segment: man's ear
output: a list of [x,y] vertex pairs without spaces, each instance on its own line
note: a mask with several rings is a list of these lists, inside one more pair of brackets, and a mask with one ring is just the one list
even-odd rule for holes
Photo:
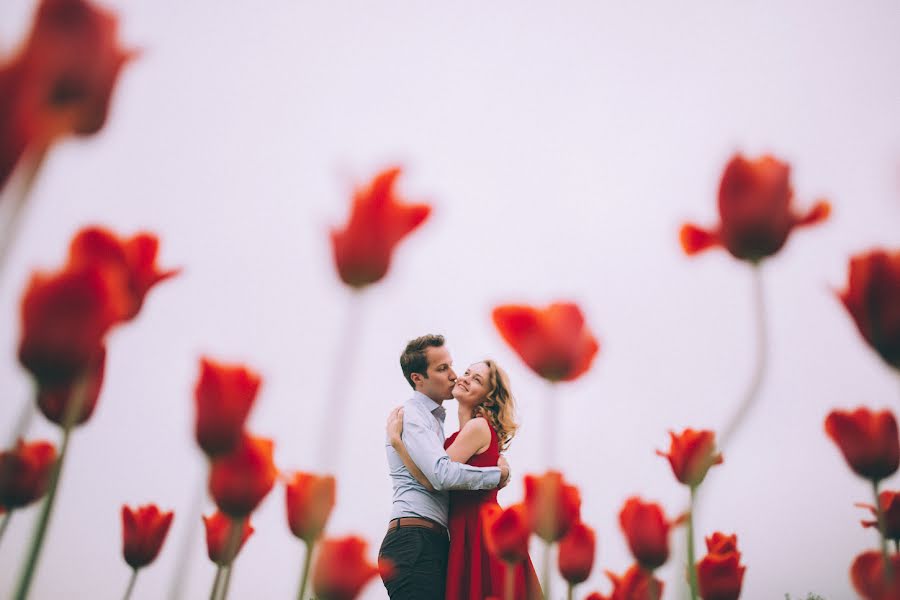
[[410,377],[413,382],[415,386],[417,386],[422,382],[423,378],[422,374],[413,372],[415,373],[410,373]]

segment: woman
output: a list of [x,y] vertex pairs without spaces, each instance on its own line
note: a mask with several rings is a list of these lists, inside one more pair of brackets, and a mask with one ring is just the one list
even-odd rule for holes
[[[506,450],[516,431],[514,400],[506,374],[492,359],[472,364],[457,380],[452,393],[458,404],[460,430],[446,439],[445,448],[452,461],[479,467],[496,466],[501,450]],[[486,504],[497,504],[497,490],[450,492],[449,534],[450,540],[446,589],[446,600],[482,600],[489,596],[504,597],[505,564],[490,554],[484,539],[481,509]],[[515,599],[531,599],[543,597],[532,563],[529,559],[517,565],[515,576]],[[410,471],[424,487],[433,490],[431,484],[410,458],[402,441],[402,416],[389,420],[388,431],[392,445]]]

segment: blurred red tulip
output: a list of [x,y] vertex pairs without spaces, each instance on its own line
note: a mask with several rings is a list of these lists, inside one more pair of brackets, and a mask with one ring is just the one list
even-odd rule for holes
[[658,450],[656,454],[667,458],[678,481],[691,487],[699,486],[702,482],[711,466],[721,464],[723,460],[722,455],[716,452],[715,435],[712,431],[704,430],[697,431],[687,428],[680,435],[670,431],[671,442],[668,454]]
[[233,519],[218,511],[208,517],[203,515],[203,521],[205,526],[208,555],[211,561],[221,566],[226,566],[230,564],[240,551],[246,541],[254,531],[249,518],[243,520],[243,526],[239,543],[233,557],[228,555],[227,545],[232,531],[235,526]]
[[[884,535],[887,539],[891,539],[896,542],[900,542],[900,492],[888,491],[886,490],[879,493],[879,504],[882,510],[885,528]],[[871,527],[878,528],[876,506],[858,502],[857,506],[864,508],[868,508],[876,519],[869,521],[863,520],[861,524],[865,527]]]
[[273,487],[277,473],[273,460],[274,446],[272,440],[245,435],[237,447],[230,453],[214,460],[210,468],[209,489],[219,509],[224,513],[235,518],[245,517],[254,510]]
[[27,443],[20,439],[14,448],[0,453],[0,507],[8,511],[23,507],[37,500],[45,495],[48,489],[53,468],[56,462],[57,456],[55,447],[49,442],[39,441]]
[[151,563],[156,559],[165,540],[174,516],[173,512],[161,512],[157,506],[152,503],[134,510],[127,506],[123,505],[122,510],[123,534],[123,554],[126,563],[134,569],[139,569]]
[[588,371],[599,348],[599,344],[587,326],[580,308],[574,303],[554,303],[545,308],[538,308],[522,305],[508,305],[496,307],[493,311],[493,321],[501,336],[534,372],[552,382],[574,380]]
[[740,595],[744,573],[747,567],[740,565],[740,554],[737,550],[737,541],[735,535],[726,536],[717,532],[710,537],[706,538],[708,553],[696,566],[697,572],[697,580],[700,596],[705,600],[736,600]]
[[524,504],[516,504],[504,509],[495,504],[485,504],[482,508],[482,516],[483,534],[489,551],[499,559],[505,562],[516,564],[528,558],[528,544],[531,533],[527,512]]
[[200,373],[195,389],[196,415],[195,433],[198,444],[209,457],[216,457],[230,452],[235,449],[244,434],[245,423],[261,384],[261,379],[259,375],[245,366],[219,363],[205,357],[201,358]]
[[581,497],[578,488],[565,482],[561,473],[556,471],[549,471],[540,476],[526,475],[524,479],[526,512],[530,520],[531,530],[548,543],[559,541],[580,518]]
[[321,476],[309,473],[297,472],[288,481],[286,487],[286,503],[288,523],[293,534],[300,539],[310,544],[319,538],[324,530],[336,500],[336,482],[334,477],[329,475]]
[[312,575],[312,584],[315,596],[319,600],[352,600],[357,597],[362,589],[379,571],[379,567],[369,562],[366,556],[367,542],[359,537],[350,536],[341,539],[327,538],[320,542],[316,561]]
[[647,569],[653,570],[664,564],[669,556],[669,533],[672,523],[667,519],[661,506],[655,503],[644,502],[640,497],[631,497],[625,502],[619,516],[620,526],[625,536],[632,554],[638,563]]
[[705,538],[705,542],[709,553],[724,554],[731,552],[737,552],[737,537],[735,534],[727,535],[715,531],[712,535]]
[[584,600],[613,600],[612,596],[606,596],[599,593],[595,591],[586,596]]
[[596,544],[596,535],[593,529],[580,521],[571,526],[567,534],[559,543],[558,564],[560,572],[565,580],[573,585],[586,581],[590,574],[594,563]]
[[854,256],[850,261],[848,287],[840,295],[840,299],[854,320],[863,337],[890,366],[900,370],[900,250],[889,253],[882,250],[876,250],[862,255]]
[[892,412],[888,410],[873,412],[863,406],[852,412],[835,410],[828,415],[825,421],[825,430],[829,437],[838,445],[848,464],[857,474],[865,478],[877,481],[889,476],[896,472],[900,463],[900,439],[896,420]]
[[128,301],[123,319],[128,320],[133,319],[140,311],[147,293],[154,285],[179,273],[179,269],[160,270],[156,263],[159,242],[157,237],[150,233],[143,232],[126,239],[121,239],[112,232],[100,227],[95,226],[84,228],[78,232],[71,242],[69,253],[69,268],[101,265],[112,270],[120,277]]
[[116,17],[110,12],[84,0],[43,0],[38,7],[31,29],[24,43],[15,55],[0,61],[0,190],[4,185],[16,164],[27,150],[42,151],[58,137],[70,134],[86,135],[96,133],[106,121],[111,94],[121,68],[135,53],[121,48],[118,39]]
[[778,252],[784,245],[790,233],[795,227],[811,225],[825,220],[830,212],[830,205],[824,201],[819,201],[806,214],[799,214],[792,208],[793,192],[789,181],[790,167],[772,156],[764,156],[755,160],[749,160],[740,155],[735,155],[725,168],[719,189],[718,202],[721,223],[716,230],[706,230],[691,224],[683,225],[680,234],[682,247],[689,256],[715,246],[722,246],[738,259],[757,262]]
[[[92,415],[97,404],[102,387],[105,371],[106,348],[102,348],[82,374],[81,379],[74,382],[41,386],[38,391],[37,402],[38,407],[42,413],[48,420],[61,426],[66,426],[67,410],[74,401],[80,403],[77,409],[72,405],[73,414],[67,416],[72,420],[70,425],[79,425],[87,421]],[[75,396],[80,393],[80,397]]]
[[609,600],[658,600],[662,597],[664,586],[662,581],[653,577],[652,573],[644,569],[635,563],[626,572],[623,576],[619,576],[609,571],[605,572],[613,584],[613,592]]
[[878,551],[867,551],[858,555],[851,565],[850,572],[851,581],[858,594],[866,600],[897,600],[900,596],[900,554],[894,554],[890,556],[892,575],[890,581],[886,578],[883,555]]
[[393,251],[400,241],[425,221],[431,211],[430,206],[423,204],[405,204],[394,191],[394,185],[401,172],[401,168],[391,168],[377,174],[368,187],[355,192],[350,216],[343,229],[332,229],[331,236],[334,258],[339,275],[346,284],[356,288],[362,288],[383,278],[388,271]]

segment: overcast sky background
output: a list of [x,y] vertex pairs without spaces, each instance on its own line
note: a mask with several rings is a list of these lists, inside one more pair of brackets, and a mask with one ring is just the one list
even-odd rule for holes
[[[117,598],[130,574],[121,557],[120,505],[154,502],[177,513],[160,559],[139,576],[134,599],[162,598],[168,589],[189,505],[206,469],[193,439],[193,388],[200,354],[249,364],[265,376],[249,427],[275,439],[278,467],[311,469],[336,384],[352,398],[339,474],[338,504],[327,532],[365,536],[374,560],[388,520],[391,494],[383,448],[383,422],[389,410],[411,394],[396,361],[407,339],[428,332],[443,332],[459,368],[488,355],[507,367],[520,403],[521,430],[509,452],[515,481],[499,495],[504,506],[522,498],[521,475],[539,469],[544,386],[503,343],[490,322],[491,307],[504,302],[578,301],[602,346],[591,372],[557,394],[565,475],[583,490],[583,519],[598,531],[598,554],[592,576],[576,595],[610,590],[603,569],[623,572],[631,561],[616,518],[626,497],[637,493],[677,512],[688,497],[656,450],[666,448],[668,428],[720,428],[745,388],[754,362],[750,269],[719,250],[690,260],[680,252],[676,233],[681,222],[715,223],[718,176],[733,152],[773,153],[791,163],[799,208],[825,196],[835,208],[827,224],[795,232],[782,252],[763,266],[771,329],[770,368],[756,410],[706,483],[706,502],[697,519],[697,543],[714,531],[737,532],[746,570],[743,598],[852,597],[847,568],[858,553],[877,546],[875,531],[860,528],[857,501],[871,501],[869,484],[853,475],[823,430],[824,417],[833,407],[900,407],[900,379],[865,346],[832,291],[844,286],[848,257],[877,245],[900,245],[900,6],[895,2],[661,2],[266,2],[117,1],[123,40],[144,52],[122,75],[102,134],[55,146],[42,173],[0,284],[0,375],[5,398],[0,423],[6,432],[31,391],[29,378],[16,362],[19,299],[31,270],[61,265],[70,236],[83,224],[103,223],[126,235],[145,228],[161,236],[161,265],[185,267],[183,275],[152,290],[138,320],[113,333],[105,386],[95,417],[76,431],[32,597]],[[433,203],[433,218],[400,247],[388,278],[363,295],[364,320],[351,347],[337,347],[348,295],[333,270],[327,230],[344,221],[353,186],[393,162],[406,166],[399,188],[408,198]],[[257,530],[235,563],[232,598],[295,596],[303,551],[286,527],[283,487],[278,486],[252,517]],[[11,589],[38,509],[17,513],[0,547],[0,580]],[[0,51],[9,53],[25,33],[34,2],[7,0],[0,4]],[[205,597],[214,578],[198,520],[186,598]],[[679,571],[671,561],[660,572],[673,599]],[[39,417],[30,436],[55,438],[58,432]],[[377,580],[362,594],[367,600],[387,597]],[[334,384],[333,363],[357,356]],[[455,404],[450,403],[447,434],[455,430]]]

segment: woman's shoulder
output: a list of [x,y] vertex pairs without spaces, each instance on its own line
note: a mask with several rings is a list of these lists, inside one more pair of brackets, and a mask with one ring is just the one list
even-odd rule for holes
[[459,432],[468,431],[475,433],[490,435],[493,429],[487,419],[481,416],[477,416],[470,419]]

